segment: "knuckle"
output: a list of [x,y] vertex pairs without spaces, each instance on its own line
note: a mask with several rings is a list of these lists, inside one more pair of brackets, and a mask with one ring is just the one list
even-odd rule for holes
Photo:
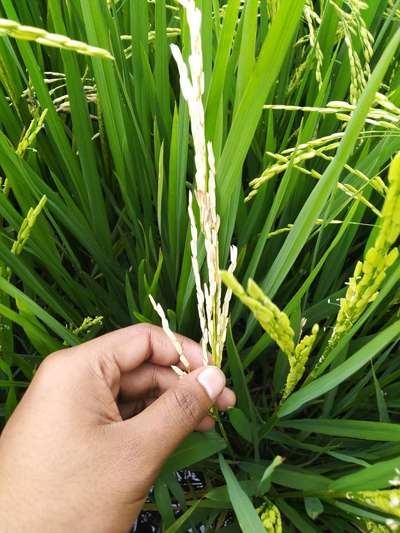
[[151,385],[151,389],[156,389],[158,385],[158,379],[159,371],[157,366],[155,365],[149,368],[151,368],[151,379],[150,381]]
[[159,382],[161,370],[158,367],[154,365],[151,370],[151,384],[149,394],[150,397],[157,397],[159,392]]
[[42,374],[45,373],[52,372],[54,368],[58,366],[61,358],[62,358],[62,352],[54,352],[46,357],[40,364],[38,368],[37,372]]
[[196,426],[198,422],[202,417],[201,407],[196,397],[190,390],[182,388],[178,388],[172,391],[174,401],[175,411],[176,412],[175,416],[179,418],[179,422],[185,424],[191,428]]
[[93,362],[93,369],[96,375],[100,378],[105,380],[107,384],[111,387],[115,381],[119,379],[121,373],[117,361],[117,356],[113,351],[108,353],[100,353]]
[[69,355],[70,349],[62,349],[47,356],[40,364],[36,371],[35,375],[37,379],[44,378],[55,375],[62,374],[65,369],[65,366],[70,359]]
[[130,331],[133,337],[137,336],[138,335],[142,335],[151,339],[152,331],[156,326],[146,322],[141,323],[129,326],[131,328]]

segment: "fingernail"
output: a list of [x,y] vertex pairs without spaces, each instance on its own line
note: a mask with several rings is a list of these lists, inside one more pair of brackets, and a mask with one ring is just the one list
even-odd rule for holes
[[223,390],[225,386],[225,376],[223,372],[218,368],[214,366],[207,367],[198,375],[197,379],[208,395],[213,402],[220,394]]

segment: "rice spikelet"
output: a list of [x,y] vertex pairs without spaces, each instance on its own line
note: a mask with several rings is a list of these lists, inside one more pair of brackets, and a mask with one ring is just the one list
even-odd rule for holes
[[22,40],[33,41],[46,46],[60,48],[76,52],[80,54],[107,59],[114,59],[110,52],[104,49],[92,46],[80,41],[74,40],[62,35],[48,32],[43,29],[35,27],[23,25],[17,22],[11,20],[0,18],[0,36],[7,36]]
[[293,352],[289,357],[290,371],[288,375],[283,394],[281,399],[286,399],[292,392],[297,384],[304,375],[306,364],[308,360],[315,343],[319,330],[318,324],[314,324],[311,335],[304,336],[298,344]]
[[349,492],[346,493],[346,498],[357,503],[380,511],[400,518],[400,489],[390,489],[388,490],[365,491]]
[[[330,0],[331,5],[334,7],[340,19],[339,31],[347,47],[350,66],[351,77],[350,94],[350,101],[355,105],[368,80],[371,73],[370,63],[373,53],[373,44],[374,40],[366,25],[361,12],[368,8],[368,4],[361,0],[345,0],[348,11],[339,6],[334,0]],[[353,41],[354,37],[358,37],[363,47],[363,63],[357,52]]]
[[[201,39],[201,12],[196,6],[194,0],[178,0],[186,11],[186,16],[190,31],[191,50],[187,66],[178,47],[172,43],[171,50],[179,71],[182,94],[188,104],[194,148],[195,164],[196,168],[194,196],[199,207],[200,221],[200,231],[204,238],[204,245],[206,254],[207,282],[202,279],[198,256],[198,234],[197,225],[193,210],[193,195],[189,194],[189,215],[191,234],[191,251],[192,269],[196,286],[197,305],[202,336],[203,361],[205,365],[209,362],[208,351],[210,351],[213,364],[221,367],[228,317],[230,294],[228,290],[222,302],[218,233],[220,224],[216,203],[216,175],[214,154],[212,144],[206,141],[205,130],[205,116],[203,103],[204,83],[203,61]],[[230,271],[234,270],[237,257],[236,249],[232,247]]]
[[[156,303],[152,295],[149,296],[150,301],[154,309],[157,313],[161,319],[162,327],[165,333],[172,343],[178,354],[181,362],[185,368],[187,372],[191,371],[189,362],[184,354],[182,346],[171,329],[167,318],[161,305]],[[174,369],[176,373],[176,367],[172,369]]]
[[47,197],[44,195],[39,202],[35,208],[30,208],[20,227],[17,237],[13,244],[11,249],[11,253],[17,256],[21,254],[30,236],[32,229],[36,222],[47,201]]
[[342,336],[354,325],[364,312],[370,303],[376,299],[389,267],[395,262],[399,254],[398,247],[393,247],[400,234],[400,154],[396,155],[390,166],[389,173],[389,185],[388,190],[381,214],[381,225],[373,246],[366,252],[364,261],[357,262],[353,275],[349,280],[345,297],[340,299],[340,307],[331,337],[325,350],[310,377],[315,377],[316,371],[325,360],[328,354],[336,345]]
[[296,346],[295,341],[295,335],[288,316],[282,311],[267,297],[259,286],[254,281],[250,279],[247,284],[247,290],[244,289],[231,272],[225,272],[222,272],[222,278],[224,282],[241,302],[245,304],[252,312],[260,324],[272,339],[287,356],[290,368],[282,396],[282,400],[289,396],[303,376],[305,369],[308,360],[315,342],[319,329],[317,323],[313,326],[311,335],[305,336]]
[[258,508],[257,511],[260,517],[261,521],[264,526],[266,531],[270,533],[282,533],[283,530],[282,525],[282,520],[280,512],[276,505],[273,504],[270,500],[266,500],[265,504]]
[[25,153],[28,148],[33,144],[38,134],[42,128],[47,114],[47,109],[45,109],[40,115],[36,115],[31,122],[28,128],[19,143],[16,151],[18,155],[22,157]]
[[308,26],[309,34],[308,36],[310,48],[314,51],[315,55],[316,64],[315,71],[315,77],[318,84],[321,89],[322,83],[322,66],[324,58],[321,47],[317,38],[318,30],[321,24],[321,18],[315,10],[313,4],[312,0],[306,0],[304,7],[304,17]]

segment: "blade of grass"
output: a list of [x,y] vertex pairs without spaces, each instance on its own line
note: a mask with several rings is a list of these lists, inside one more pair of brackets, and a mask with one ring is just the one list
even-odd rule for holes
[[219,455],[219,459],[221,470],[224,476],[227,486],[228,493],[235,513],[242,531],[246,533],[261,533],[266,531],[251,501],[240,485],[230,467],[221,454]]

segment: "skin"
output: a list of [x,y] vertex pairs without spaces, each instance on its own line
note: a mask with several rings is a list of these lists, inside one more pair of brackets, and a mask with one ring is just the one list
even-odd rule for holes
[[52,354],[41,364],[31,384],[2,433],[0,440],[0,511],[2,532],[58,533],[70,531],[115,533],[128,531],[143,506],[149,490],[156,479],[164,462],[189,433],[195,430],[204,431],[212,429],[213,421],[207,414],[214,402],[222,411],[235,404],[234,392],[226,388],[224,374],[215,367],[202,367],[201,346],[189,339],[178,336],[193,371],[179,379],[170,366],[179,365],[177,353],[161,328],[140,324],[116,331],[81,345]]

